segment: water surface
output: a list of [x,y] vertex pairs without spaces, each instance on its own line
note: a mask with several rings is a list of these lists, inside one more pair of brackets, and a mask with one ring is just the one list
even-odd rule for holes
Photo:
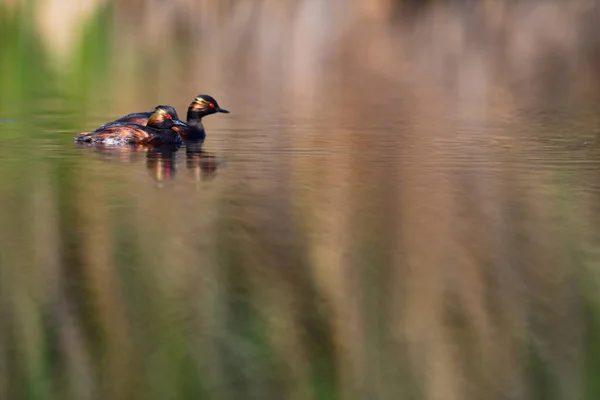
[[[600,141],[597,6],[542,2],[453,6],[433,4],[410,11],[386,1],[340,4],[317,0],[292,2],[177,3],[159,8],[165,23],[156,25],[156,3],[139,8],[117,2],[91,2],[90,9],[62,10],[54,1],[28,9],[13,2],[0,2],[0,350],[0,399],[173,399],[177,398],[254,399],[573,399],[598,397],[600,314],[598,291],[600,256]],[[174,150],[138,147],[96,148],[74,144],[73,137],[127,113],[150,110],[159,103],[173,105],[182,117],[194,96],[207,92],[232,113],[206,117],[207,139],[203,146]],[[55,9],[63,13],[62,25],[40,16]]]

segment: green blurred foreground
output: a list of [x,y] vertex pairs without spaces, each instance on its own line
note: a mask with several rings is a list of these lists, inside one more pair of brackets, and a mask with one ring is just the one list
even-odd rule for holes
[[[467,9],[436,3],[413,10],[396,8],[395,2],[350,2],[344,7],[324,1],[283,2],[92,2],[69,7],[62,2],[5,2],[0,7],[0,362],[0,399],[487,399],[596,399],[600,397],[600,274],[600,159],[597,7],[590,3],[524,2],[513,5],[487,1]],[[208,118],[206,150],[225,162],[209,176],[188,148],[172,154],[138,151],[103,152],[74,146],[72,136],[123,114],[171,103],[183,117],[188,104],[199,93],[213,94],[232,115]]]

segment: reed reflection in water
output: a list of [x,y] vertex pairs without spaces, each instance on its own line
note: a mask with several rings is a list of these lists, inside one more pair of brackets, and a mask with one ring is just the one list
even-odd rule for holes
[[[393,1],[268,1],[88,2],[81,7],[50,0],[36,2],[0,1],[0,122],[0,163],[0,399],[332,398],[351,399],[597,399],[600,391],[596,376],[600,371],[599,245],[599,154],[598,7],[592,2],[424,2],[413,8]],[[206,118],[207,141],[175,148],[77,146],[74,135],[131,112],[150,110],[159,103],[173,105],[181,115],[198,93],[213,94],[231,115]]]

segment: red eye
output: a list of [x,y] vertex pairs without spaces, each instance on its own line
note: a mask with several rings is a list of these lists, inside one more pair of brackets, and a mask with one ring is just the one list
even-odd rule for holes
[[216,106],[212,103],[210,103],[209,106],[210,108],[214,108]]
[[168,119],[172,119],[172,116],[171,115],[167,115],[166,118]]

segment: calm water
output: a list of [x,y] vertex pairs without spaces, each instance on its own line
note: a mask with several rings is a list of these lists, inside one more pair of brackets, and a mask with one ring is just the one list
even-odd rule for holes
[[[408,12],[387,1],[338,3],[316,0],[274,3],[145,2],[145,7],[103,1],[73,9],[52,1],[31,6],[0,2],[0,399],[596,399],[600,394],[600,205],[600,64],[596,22],[600,12],[593,3],[523,2],[518,5],[454,6],[432,5]],[[207,139],[203,146],[169,150],[138,147],[103,149],[75,145],[72,137],[123,115],[169,103],[184,117],[189,103],[201,92],[212,95],[232,113],[206,117]]]

